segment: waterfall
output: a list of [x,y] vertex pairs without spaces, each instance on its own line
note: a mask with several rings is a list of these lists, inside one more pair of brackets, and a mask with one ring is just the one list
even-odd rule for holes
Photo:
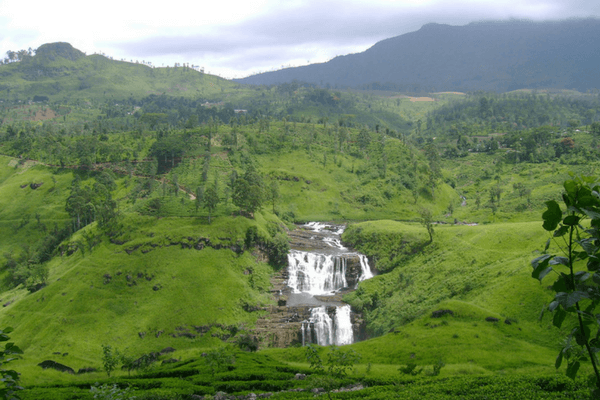
[[311,312],[310,323],[311,321],[313,337],[317,344],[324,346],[334,344],[334,337],[333,322],[328,314],[325,306],[312,308]]
[[310,319],[307,323],[303,322],[302,327],[302,339],[303,345],[314,342],[320,345],[325,346],[333,344],[338,345],[344,345],[353,343],[353,332],[351,320],[351,309],[349,305],[336,308],[334,319],[332,320],[327,311],[326,306],[317,307],[312,309]]
[[[348,249],[341,243],[341,236],[345,228],[341,225],[312,222],[304,225],[303,235],[301,235],[300,248],[314,250],[306,251],[295,249],[289,251],[288,258],[288,279],[287,284],[291,290],[289,301],[295,297],[297,304],[301,304],[305,302],[310,305],[327,304],[312,308],[310,318],[301,323],[302,344],[315,343],[323,346],[332,345],[344,345],[353,343],[354,339],[353,327],[351,320],[351,307],[347,305],[340,306],[341,301],[337,300],[337,306],[315,296],[330,296],[343,289],[348,289],[348,281],[357,287],[359,282],[372,278],[373,274],[369,266],[366,256]],[[360,262],[360,271],[357,271],[356,258]],[[328,306],[333,320],[327,310]]]
[[368,263],[367,257],[365,255],[361,254],[359,256],[361,268],[361,274],[359,278],[359,282],[373,277],[373,274]]
[[309,293],[313,295],[326,294],[330,294],[347,286],[346,275],[346,260],[342,257],[330,255],[318,254],[301,251],[293,250],[288,254],[288,272],[289,276],[288,281],[288,286],[292,288],[295,293]]
[[334,320],[335,334],[335,344],[340,345],[353,344],[354,338],[351,320],[351,309],[350,305],[345,305],[337,308]]

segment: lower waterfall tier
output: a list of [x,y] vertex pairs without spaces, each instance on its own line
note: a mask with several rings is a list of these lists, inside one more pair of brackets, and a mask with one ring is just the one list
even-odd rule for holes
[[351,320],[351,310],[349,304],[341,307],[336,307],[333,319],[330,316],[325,306],[318,307],[311,309],[311,316],[309,320],[302,323],[302,337],[303,345],[314,343],[325,346],[333,344],[340,345],[351,344],[354,340],[353,328]]

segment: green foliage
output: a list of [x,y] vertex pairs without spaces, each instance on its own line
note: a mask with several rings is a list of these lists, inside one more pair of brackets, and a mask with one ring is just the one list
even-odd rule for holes
[[259,345],[258,338],[249,334],[243,334],[238,337],[237,342],[238,347],[242,350],[247,351],[254,352],[258,350]]
[[268,243],[268,252],[269,262],[276,267],[282,267],[287,265],[287,256],[290,250],[290,246],[287,235],[279,231]]
[[320,354],[319,348],[312,344],[305,347],[305,355],[307,360],[310,364],[310,368],[319,373],[323,373],[336,378],[341,378],[347,375],[348,371],[352,370],[355,364],[359,362],[361,358],[359,354],[354,349],[342,349],[338,346],[332,345],[328,347],[328,350],[324,362]]
[[[600,368],[597,354],[600,350],[600,320],[597,313],[600,297],[598,286],[600,282],[600,200],[600,188],[595,177],[579,177],[564,183],[563,202],[567,208],[563,219],[563,213],[558,203],[553,200],[546,202],[547,210],[542,214],[544,230],[553,232],[546,245],[546,251],[553,242],[560,254],[544,254],[531,262],[533,268],[532,277],[541,281],[553,271],[558,275],[551,288],[557,293],[547,309],[554,313],[553,324],[560,329],[565,321],[569,326],[569,333],[555,363],[557,370],[562,364],[563,358],[568,362],[566,374],[574,380],[583,362],[591,361],[595,376],[595,387],[594,396],[600,396]],[[589,217],[589,225],[583,226],[583,221]]]
[[236,360],[234,355],[229,348],[225,347],[219,347],[219,348],[211,350],[204,355],[204,361],[206,365],[210,370],[213,377],[214,377],[216,373],[227,369],[231,366],[235,364]]
[[102,362],[105,372],[109,378],[112,373],[122,361],[122,358],[119,352],[115,347],[114,351],[111,345],[102,344]]
[[320,388],[325,390],[331,400],[331,391],[339,386],[339,380],[347,375],[348,371],[353,369],[355,364],[360,361],[360,355],[352,349],[341,349],[337,346],[333,345],[329,346],[324,362],[319,352],[319,348],[310,343],[305,349],[306,360],[310,363],[310,367],[315,373],[310,376],[308,380],[308,387],[315,389]]
[[405,366],[399,368],[398,371],[405,375],[415,376],[420,374],[423,370],[423,368],[417,368],[417,364],[415,363],[409,363]]
[[427,373],[427,375],[434,376],[438,376],[440,373],[442,368],[446,365],[442,359],[440,358],[432,367],[432,371]]
[[7,342],[4,347],[4,349],[0,351],[0,376],[2,377],[3,387],[0,388],[0,398],[8,400],[18,399],[20,398],[18,394],[23,388],[19,386],[20,377],[18,372],[11,369],[7,369],[7,364],[17,359],[19,355],[23,354],[22,350],[12,342],[8,342],[10,339],[9,335],[14,329],[8,327],[0,330],[0,342]]
[[137,398],[134,394],[133,388],[128,387],[124,389],[119,388],[117,384],[110,385],[106,384],[101,385],[97,384],[90,387],[90,393],[93,395],[93,399],[106,400],[133,400]]
[[261,174],[258,173],[252,164],[249,164],[244,175],[236,180],[234,184],[232,198],[233,204],[244,210],[250,214],[252,214],[260,209],[265,199],[265,189],[263,180]]

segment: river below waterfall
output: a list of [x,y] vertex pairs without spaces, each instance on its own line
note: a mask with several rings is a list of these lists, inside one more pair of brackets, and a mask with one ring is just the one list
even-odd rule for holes
[[345,226],[341,225],[312,222],[301,226],[290,234],[292,241],[288,259],[287,279],[285,292],[287,307],[310,306],[310,317],[301,323],[302,344],[315,343],[321,345],[341,345],[354,343],[351,307],[341,301],[341,294],[356,289],[360,282],[373,276],[366,256],[342,246],[341,237]]

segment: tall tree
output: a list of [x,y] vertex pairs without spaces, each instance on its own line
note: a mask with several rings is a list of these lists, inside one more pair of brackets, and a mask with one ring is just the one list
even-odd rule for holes
[[209,225],[211,222],[211,214],[216,208],[220,201],[215,185],[210,185],[206,190],[204,194],[203,201],[203,207],[208,210],[208,219]]
[[432,214],[430,210],[425,208],[422,208],[419,212],[421,217],[419,222],[426,228],[430,238],[429,243],[432,243],[433,239],[433,235],[434,231],[433,224]]
[[276,179],[273,179],[270,183],[268,191],[268,197],[270,201],[272,204],[272,210],[274,214],[275,212],[275,205],[277,201],[278,201],[280,197],[279,186]]

